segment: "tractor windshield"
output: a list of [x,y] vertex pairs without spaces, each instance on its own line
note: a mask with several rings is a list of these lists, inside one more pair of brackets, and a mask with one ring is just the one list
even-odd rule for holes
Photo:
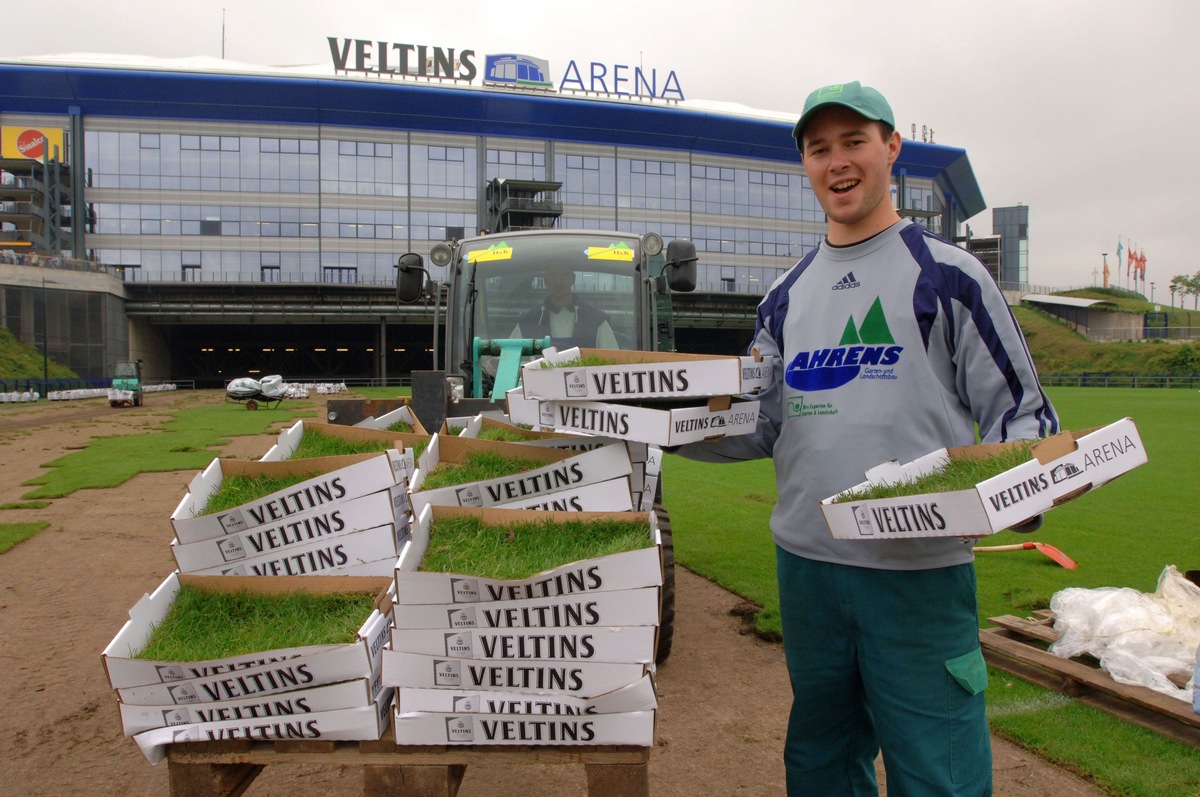
[[463,295],[459,297],[461,317],[468,325],[467,353],[473,337],[487,340],[520,338],[545,339],[560,348],[574,347],[638,349],[639,285],[637,238],[582,232],[572,233],[494,235],[465,243],[461,255]]

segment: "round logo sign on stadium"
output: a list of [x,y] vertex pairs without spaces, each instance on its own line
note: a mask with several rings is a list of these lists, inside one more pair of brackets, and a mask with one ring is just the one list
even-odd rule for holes
[[27,129],[18,134],[16,141],[17,149],[21,156],[31,159],[40,160],[45,153],[46,139],[45,135],[42,131],[34,129]]

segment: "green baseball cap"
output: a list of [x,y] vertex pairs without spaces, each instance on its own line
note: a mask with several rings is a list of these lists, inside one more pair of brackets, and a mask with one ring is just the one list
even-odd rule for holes
[[893,113],[887,101],[879,91],[855,82],[825,86],[815,90],[807,97],[802,115],[794,127],[793,136],[798,149],[802,149],[802,137],[804,128],[816,112],[830,105],[840,105],[846,107],[871,120],[883,122],[893,129],[895,128]]

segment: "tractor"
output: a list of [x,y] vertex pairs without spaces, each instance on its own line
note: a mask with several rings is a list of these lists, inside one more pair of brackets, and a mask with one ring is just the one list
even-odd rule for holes
[[111,407],[125,406],[142,407],[143,401],[142,360],[116,362],[114,369],[114,374],[111,385],[108,391],[108,399]]
[[[546,229],[508,232],[436,244],[430,250],[429,263],[444,273],[444,281],[434,281],[421,254],[402,254],[397,265],[397,297],[400,302],[430,301],[434,303],[434,370],[413,372],[413,408],[427,430],[439,428],[445,418],[503,410],[506,391],[518,386],[520,367],[550,345],[668,352],[674,349],[671,293],[694,290],[696,279],[696,249],[691,241],[673,241],[665,247],[660,235],[574,230]],[[558,329],[551,313],[565,306],[573,317],[574,329]],[[566,303],[554,296],[569,286]]]

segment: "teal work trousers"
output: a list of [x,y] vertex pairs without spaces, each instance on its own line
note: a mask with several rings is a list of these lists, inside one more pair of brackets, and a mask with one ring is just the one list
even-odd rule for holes
[[974,566],[970,564],[927,570],[880,570],[819,562],[798,557],[777,547],[777,568],[784,647],[793,693],[785,750],[787,797],[878,797],[874,761],[882,749],[889,797],[989,797],[992,793],[991,747],[984,702],[987,677],[979,642]]

